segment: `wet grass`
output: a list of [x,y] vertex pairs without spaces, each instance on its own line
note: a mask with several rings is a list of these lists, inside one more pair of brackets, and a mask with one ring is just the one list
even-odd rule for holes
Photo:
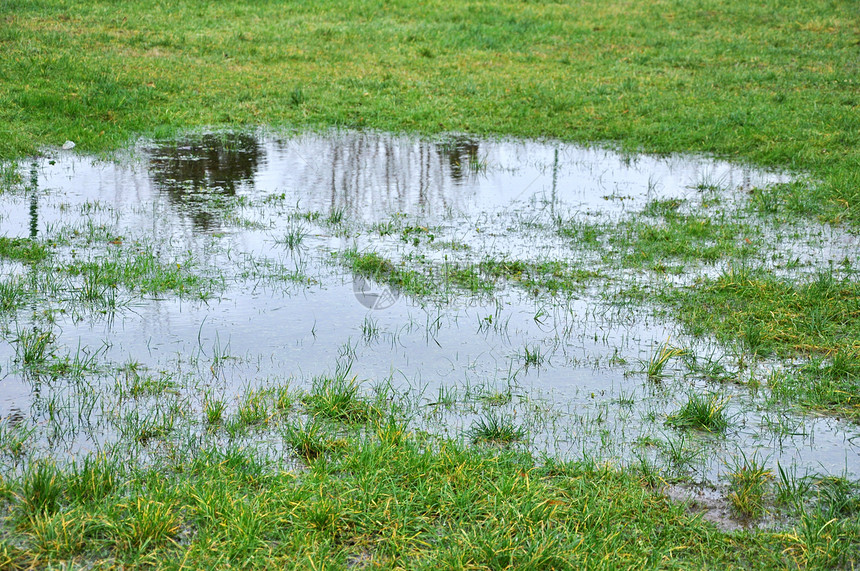
[[484,293],[492,291],[494,285],[485,279],[474,266],[452,263],[432,264],[421,258],[406,259],[397,265],[375,252],[360,252],[353,250],[348,250],[341,255],[353,272],[391,286],[403,293],[422,298],[436,297],[448,293],[453,289],[461,292]]
[[81,260],[63,265],[60,269],[72,277],[80,276],[83,282],[82,295],[89,300],[102,300],[108,297],[107,293],[113,288],[120,286],[132,291],[148,294],[168,292],[198,297],[206,297],[213,286],[214,279],[207,279],[194,270],[192,259],[183,259],[172,261],[162,260],[151,252],[146,250],[130,251],[115,249],[106,252],[90,260]]
[[750,228],[734,223],[723,223],[693,215],[674,215],[661,221],[635,219],[623,223],[613,232],[610,243],[618,249],[625,265],[644,265],[659,268],[658,264],[674,261],[684,262],[697,261],[712,263],[720,259],[743,259],[749,257],[756,251],[743,232]]
[[[773,568],[794,565],[818,568],[856,561],[851,552],[858,545],[858,526],[845,516],[827,526],[814,512],[792,533],[733,534],[721,531],[643,484],[639,477],[591,462],[536,462],[530,455],[497,447],[471,447],[400,429],[398,424],[382,424],[372,435],[360,430],[341,430],[342,445],[332,445],[328,429],[313,418],[291,425],[286,438],[309,466],[300,475],[268,464],[251,448],[204,447],[194,456],[178,458],[150,468],[121,468],[102,456],[88,457],[66,471],[43,461],[4,485],[12,493],[5,501],[17,516],[17,525],[3,534],[3,568],[23,569],[34,564],[60,565],[64,562],[85,560],[96,566],[121,563],[127,567],[168,566],[183,560],[202,568],[296,566],[296,553],[301,553],[299,566],[335,565],[346,568],[358,560],[387,567],[591,568],[595,559],[616,561],[622,555],[626,566],[661,566]],[[491,432],[510,440],[507,429]],[[626,522],[620,530],[614,522]]]
[[43,244],[38,241],[25,238],[9,238],[4,236],[0,236],[0,258],[28,263],[33,263],[45,260],[50,255],[50,250]]
[[687,401],[674,413],[668,416],[666,423],[677,428],[688,428],[710,432],[724,432],[729,426],[729,419],[725,411],[728,398],[717,394],[700,394],[692,391],[688,396]]
[[582,291],[588,284],[606,276],[597,271],[573,268],[569,263],[559,260],[532,262],[487,258],[478,263],[445,260],[441,263],[430,262],[420,254],[408,256],[398,265],[375,252],[361,252],[350,250],[341,255],[350,269],[358,274],[395,287],[401,292],[421,298],[427,298],[455,291],[476,294],[492,293],[498,286],[510,281],[531,293],[568,294]]
[[513,282],[530,291],[545,291],[552,294],[559,293],[570,293],[582,291],[587,284],[607,276],[596,270],[577,268],[562,260],[548,260],[537,262],[528,262],[520,260],[485,258],[476,266],[480,271],[488,276],[497,279],[502,278]]
[[[593,558],[638,566],[663,566],[772,568],[795,565],[823,568],[855,561],[852,552],[858,541],[857,525],[845,517],[828,525],[814,513],[793,533],[734,534],[722,532],[644,485],[638,478],[590,462],[537,464],[527,454],[491,447],[466,447],[450,442],[435,442],[417,434],[378,438],[350,432],[343,446],[326,446],[324,433],[313,420],[297,426],[292,441],[310,467],[300,475],[266,465],[250,450],[205,448],[197,455],[158,469],[138,470],[120,478],[113,477],[115,467],[94,456],[66,473],[47,463],[38,464],[19,479],[6,483],[13,495],[9,502],[19,516],[17,527],[4,535],[2,552],[6,569],[22,569],[35,563],[59,565],[71,560],[139,567],[185,561],[204,568],[294,566],[297,552],[308,569],[323,563],[345,568],[357,560],[389,567],[430,568],[437,567],[592,567]],[[621,531],[611,522],[625,521]]]
[[[705,280],[677,296],[682,319],[692,327],[715,332],[720,339],[729,342],[744,339],[747,343],[783,354],[802,352],[827,354],[851,347],[860,332],[860,287],[854,279],[839,276],[823,270],[816,275],[797,282],[775,277],[767,272],[738,265],[730,265],[719,277]],[[751,326],[757,332],[751,333]]]
[[484,442],[503,445],[522,440],[527,436],[526,430],[516,424],[513,418],[494,411],[490,410],[474,421],[469,431],[472,441],[476,443]]
[[[93,566],[168,567],[183,560],[201,568],[294,566],[297,552],[309,568],[325,564],[347,567],[360,560],[387,567],[602,567],[591,558],[614,560],[621,554],[633,566],[704,567],[722,565],[768,569],[789,566],[817,568],[856,564],[858,493],[853,481],[827,478],[804,487],[801,480],[786,477],[785,499],[793,518],[787,528],[738,534],[725,532],[661,494],[657,485],[672,476],[653,465],[645,472],[602,464],[589,458],[567,462],[523,452],[534,433],[524,414],[534,404],[512,387],[481,387],[439,397],[455,407],[480,407],[468,426],[448,437],[434,436],[409,425],[411,405],[386,388],[359,382],[349,365],[337,365],[333,373],[315,378],[308,391],[290,391],[286,383],[248,384],[231,409],[219,393],[204,390],[198,413],[188,414],[186,401],[170,392],[178,381],[130,361],[112,373],[119,377],[111,396],[130,407],[110,413],[122,438],[109,455],[81,455],[65,467],[30,454],[25,422],[0,430],[0,453],[31,459],[22,470],[4,473],[0,498],[6,514],[0,561],[9,570],[86,561]],[[737,512],[752,519],[767,511],[772,493],[766,473],[755,480],[751,466],[738,464],[730,483]],[[662,444],[670,468],[682,476],[703,452],[682,434]],[[162,403],[151,409],[139,406],[146,397]],[[703,399],[712,411],[723,401],[715,397]],[[693,426],[719,432],[712,420]],[[146,450],[146,461],[127,461]],[[694,409],[676,416],[697,418]]]
[[755,356],[778,355],[784,357],[803,355],[810,357],[806,363],[789,367],[772,375],[767,381],[775,394],[791,402],[800,402],[809,407],[827,410],[857,419],[860,401],[860,359],[856,347],[856,340],[860,334],[860,311],[857,281],[848,277],[839,277],[823,271],[797,282],[775,277],[763,271],[751,270],[737,266],[731,266],[717,278],[703,280],[688,290],[677,290],[664,294],[678,307],[681,320],[694,334],[713,333],[726,344],[737,344]]
[[670,375],[665,371],[666,367],[672,359],[683,356],[685,352],[681,349],[673,346],[667,341],[659,344],[655,347],[654,352],[647,362],[643,362],[642,367],[649,380],[659,380]]
[[732,507],[737,513],[746,518],[759,518],[765,514],[765,497],[769,492],[769,482],[773,477],[773,473],[763,465],[759,459],[753,456],[749,458],[744,455],[736,464],[729,476],[730,493],[729,500]]
[[35,367],[44,365],[46,361],[52,354],[52,348],[55,338],[54,332],[50,330],[44,330],[34,327],[31,329],[26,329],[19,331],[15,340],[17,358],[25,367]]
[[360,394],[360,384],[356,377],[350,377],[344,372],[340,372],[331,377],[319,377],[315,379],[311,391],[302,399],[310,414],[323,416],[338,420],[360,423],[366,422],[371,419],[378,416],[379,412],[374,404]]
[[[129,5],[21,1],[4,5],[0,70],[0,159],[14,158],[73,139],[83,151],[114,150],[139,134],[161,137],[189,127],[281,125],[523,135],[615,143],[628,150],[702,152],[806,172],[803,180],[751,190],[739,210],[722,203],[723,181],[700,180],[691,199],[657,199],[617,220],[555,216],[541,228],[568,250],[536,261],[483,254],[477,246],[416,221],[380,223],[369,230],[413,250],[400,258],[374,251],[347,250],[340,259],[349,270],[423,300],[494,293],[508,282],[535,296],[573,297],[594,286],[616,307],[658,305],[695,337],[715,337],[730,356],[710,358],[661,344],[641,366],[656,391],[683,369],[667,367],[676,358],[707,383],[745,382],[768,389],[763,407],[800,406],[855,420],[860,419],[857,283],[851,259],[811,275],[792,273],[794,260],[775,257],[774,240],[760,224],[818,220],[851,226],[860,221],[856,11],[850,3],[769,5],[735,2],[586,3],[577,5],[515,2],[375,6],[365,3],[253,4],[229,2],[146,7]],[[690,479],[705,451],[695,440],[732,431],[724,393],[691,392],[667,420],[672,436],[648,444],[669,468],[665,474],[643,455],[641,470],[533,457],[514,445],[535,436],[515,414],[535,405],[505,392],[487,392],[477,401],[441,388],[433,412],[467,408],[473,423],[449,438],[426,435],[347,369],[315,378],[307,393],[249,385],[235,400],[208,386],[190,399],[172,373],[116,368],[56,347],[51,312],[117,311],[128,297],[175,295],[207,300],[223,283],[189,255],[176,257],[92,223],[44,240],[0,237],[0,263],[25,267],[28,276],[4,275],[0,284],[0,315],[15,356],[9,378],[20,375],[45,395],[43,424],[56,427],[61,415],[110,423],[120,440],[112,456],[82,456],[66,467],[32,455],[35,425],[22,416],[0,419],[2,527],[0,568],[124,567],[269,568],[291,567],[484,568],[716,568],[853,567],[860,551],[857,483],[845,478],[773,475],[754,457],[731,466],[729,499],[737,515],[756,520],[778,503],[791,514],[784,528],[725,533],[653,490],[665,478]],[[296,222],[273,240],[295,254],[318,232],[343,238],[356,234],[347,208],[291,214]],[[243,202],[204,193],[187,199],[197,208],[238,228],[265,229],[239,212]],[[313,284],[302,267],[245,259],[241,276]],[[542,344],[530,344],[514,357],[533,369],[551,361]],[[20,171],[1,163],[0,194],[24,190]],[[476,153],[454,169],[483,177],[491,167]],[[491,313],[477,317],[484,331],[504,332],[506,322]],[[379,323],[368,317],[360,329],[367,344],[382,338]],[[107,369],[113,373],[105,395],[87,383]],[[218,379],[224,362],[217,356],[206,374]],[[632,407],[638,395],[615,398],[618,407]],[[547,315],[537,308],[534,323],[542,327]],[[355,359],[357,346],[347,344],[343,355]],[[669,281],[703,271],[680,286]],[[777,359],[776,368],[745,369]],[[41,315],[34,328],[22,311]]]

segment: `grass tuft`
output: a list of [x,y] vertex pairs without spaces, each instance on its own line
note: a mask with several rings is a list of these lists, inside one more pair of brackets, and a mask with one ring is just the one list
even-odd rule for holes
[[526,430],[522,427],[515,424],[512,417],[496,411],[490,410],[483,414],[473,422],[469,432],[473,443],[485,442],[499,444],[508,444],[523,440],[526,436]]
[[64,477],[53,462],[45,460],[39,460],[31,463],[23,474],[20,486],[19,501],[17,506],[19,515],[25,518],[54,514],[59,508],[64,489]]
[[693,392],[689,394],[687,402],[676,412],[668,416],[666,423],[677,428],[693,429],[711,432],[723,432],[729,427],[729,420],[726,414],[725,409],[729,398],[716,394],[701,394]]
[[745,518],[757,519],[765,514],[765,506],[764,499],[769,490],[769,483],[773,476],[773,472],[765,467],[763,463],[754,456],[750,458],[743,454],[741,459],[736,461],[732,471],[729,475],[729,486],[730,492],[728,498],[735,513]]
[[26,329],[19,331],[15,340],[16,348],[16,353],[19,361],[26,366],[35,366],[44,364],[51,355],[52,351],[51,347],[55,340],[55,336],[52,330],[41,330],[34,326],[31,330]]
[[684,355],[684,350],[670,345],[667,341],[659,344],[656,349],[655,353],[651,356],[647,362],[642,361],[643,369],[649,379],[654,380],[658,380],[664,378],[669,375],[665,372],[665,368],[671,359]]
[[321,415],[333,419],[353,423],[363,423],[378,416],[378,410],[369,402],[360,395],[360,384],[355,376],[348,378],[348,372],[340,372],[332,377],[324,376],[315,378],[310,393],[304,396],[303,401],[311,415]]
[[285,429],[285,439],[297,454],[307,461],[314,460],[326,452],[332,446],[329,442],[329,433],[325,425],[314,416],[306,418],[304,422],[299,422],[288,424]]
[[49,257],[49,251],[45,245],[37,241],[26,238],[9,238],[4,236],[0,236],[0,258],[4,258],[20,262],[31,263],[41,262]]

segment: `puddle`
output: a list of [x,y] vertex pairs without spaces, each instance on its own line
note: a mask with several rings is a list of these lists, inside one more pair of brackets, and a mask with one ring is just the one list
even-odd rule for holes
[[[763,408],[763,397],[739,387],[696,386],[678,362],[661,383],[650,382],[640,370],[662,341],[686,342],[674,323],[655,319],[644,309],[611,306],[598,286],[586,282],[570,296],[552,296],[497,278],[486,291],[471,293],[440,282],[457,265],[492,259],[533,261],[562,260],[586,269],[590,255],[558,237],[552,225],[560,217],[617,220],[656,199],[701,200],[702,192],[718,193],[726,208],[741,208],[751,189],[789,180],[787,176],[702,158],[635,156],[553,142],[481,140],[456,135],[432,141],[377,133],[338,132],[326,134],[206,134],[166,143],[143,141],[124,159],[100,160],[60,151],[21,167],[26,183],[21,190],[0,195],[0,236],[38,238],[56,243],[51,276],[35,275],[32,266],[1,260],[3,277],[30,283],[41,299],[0,314],[0,422],[27,422],[44,453],[60,457],[100,450],[123,438],[124,427],[181,407],[200,419],[206,395],[219,394],[232,410],[249,389],[285,384],[306,389],[314,377],[344,366],[370,385],[386,384],[408,396],[415,426],[461,436],[488,406],[530,429],[532,449],[572,459],[583,455],[629,464],[646,458],[705,482],[724,479],[727,460],[743,451],[800,471],[855,475],[860,471],[860,439],[855,425]],[[432,296],[417,296],[348,272],[342,258],[346,252],[377,252],[401,268],[430,268],[437,289]],[[684,435],[664,423],[693,389],[726,394],[731,425],[725,436]],[[35,376],[21,365],[21,335],[34,328],[52,335],[51,352],[70,363],[93,362],[92,372]],[[101,289],[89,298],[87,280],[71,269],[105,260],[166,281],[141,293],[140,278]],[[141,377],[161,391],[132,398],[122,392]],[[829,256],[857,255],[857,242],[848,235]],[[197,421],[185,429],[188,436],[202,431]]]

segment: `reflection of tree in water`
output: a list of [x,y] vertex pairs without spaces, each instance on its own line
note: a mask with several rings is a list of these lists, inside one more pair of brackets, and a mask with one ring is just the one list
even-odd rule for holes
[[377,215],[386,212],[411,212],[440,213],[461,207],[469,192],[464,187],[477,173],[479,143],[466,137],[454,137],[439,141],[418,140],[394,135],[368,132],[340,132],[327,137],[307,136],[277,142],[278,154],[293,165],[283,184],[308,191],[306,208],[315,208],[325,212],[341,209],[355,214],[361,212]]
[[451,177],[457,182],[461,182],[477,172],[480,166],[480,162],[478,154],[479,150],[479,145],[476,140],[463,136],[458,136],[438,144],[437,147],[439,153],[443,156],[447,158],[450,168]]
[[149,158],[151,175],[154,186],[168,195],[171,201],[191,216],[195,228],[205,230],[213,227],[220,213],[211,211],[211,200],[219,196],[234,197],[238,187],[252,184],[262,153],[261,145],[257,137],[250,134],[227,133],[198,135],[174,142],[160,145],[152,151]]

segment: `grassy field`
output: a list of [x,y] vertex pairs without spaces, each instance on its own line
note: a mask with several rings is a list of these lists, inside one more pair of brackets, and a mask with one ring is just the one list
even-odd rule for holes
[[[109,153],[142,136],[165,137],[195,127],[361,128],[425,134],[458,132],[552,138],[612,145],[629,151],[703,153],[802,173],[799,181],[754,192],[744,221],[720,206],[654,202],[638,215],[612,223],[559,219],[540,231],[601,257],[591,268],[570,260],[523,261],[486,258],[446,266],[446,278],[457,291],[485,294],[500,280],[552,294],[597,287],[620,304],[644,304],[678,320],[694,335],[709,335],[738,351],[744,364],[776,358],[786,365],[766,380],[776,400],[833,417],[860,420],[860,325],[855,258],[823,271],[774,274],[756,265],[772,237],[754,224],[825,224],[855,232],[860,221],[860,6],[856,2],[627,1],[367,2],[83,2],[7,0],[0,3],[0,157],[2,166],[72,139],[84,153]],[[438,438],[409,426],[397,400],[335,373],[303,391],[286,386],[244,394],[236,407],[208,392],[197,417],[174,397],[174,380],[145,375],[129,363],[106,403],[162,398],[169,403],[153,417],[115,416],[132,453],[155,441],[158,453],[141,463],[94,455],[64,466],[46,458],[24,463],[31,435],[23,424],[0,423],[0,455],[13,468],[1,482],[0,569],[67,568],[382,568],[386,569],[853,568],[860,564],[860,484],[841,478],[812,479],[768,471],[753,457],[734,465],[727,498],[736,516],[751,522],[776,512],[783,525],[726,532],[658,492],[664,476],[648,463],[622,470],[588,458],[568,463],[534,456],[515,445],[527,432],[507,417],[488,413],[458,439]],[[52,327],[15,330],[18,310],[42,303],[81,312],[108,311],[123,296],[161,295],[205,299],[223,285],[188,259],[161,259],[112,235],[90,238],[76,232],[47,241],[0,236],[1,260],[33,269],[34,276],[0,282],[0,313],[23,375],[71,378],[90,399],[97,393],[81,379],[98,374],[99,361],[54,354]],[[390,283],[416,297],[436,295],[437,279],[418,263],[406,268],[374,251],[347,250],[338,260],[354,272]],[[721,394],[692,394],[666,423],[678,429],[720,433],[730,423]],[[618,272],[658,277],[717,262],[725,269],[682,286],[628,287],[615,281]],[[284,443],[295,465],[235,443],[264,432]],[[667,361],[692,357],[666,343],[643,368],[650,382],[661,383]],[[92,259],[62,260],[57,251],[107,242],[118,247]],[[301,225],[282,239],[290,251],[311,238]],[[544,362],[540,347],[524,347],[526,366]],[[706,378],[720,380],[725,371],[690,362]],[[402,230],[403,242],[427,246],[413,227]],[[4,167],[1,192],[13,192],[15,175]],[[201,430],[211,439],[165,435]]]
[[0,157],[15,158],[72,139],[85,151],[111,150],[139,134],[160,134],[194,126],[241,125],[339,126],[428,133],[457,131],[605,142],[648,152],[704,152],[807,172],[816,184],[785,189],[802,195],[806,209],[832,220],[860,220],[860,61],[857,43],[860,9],[855,2],[738,2],[726,0],[632,2],[372,2],[129,2],[118,8],[113,2],[3,2],[1,6]]

